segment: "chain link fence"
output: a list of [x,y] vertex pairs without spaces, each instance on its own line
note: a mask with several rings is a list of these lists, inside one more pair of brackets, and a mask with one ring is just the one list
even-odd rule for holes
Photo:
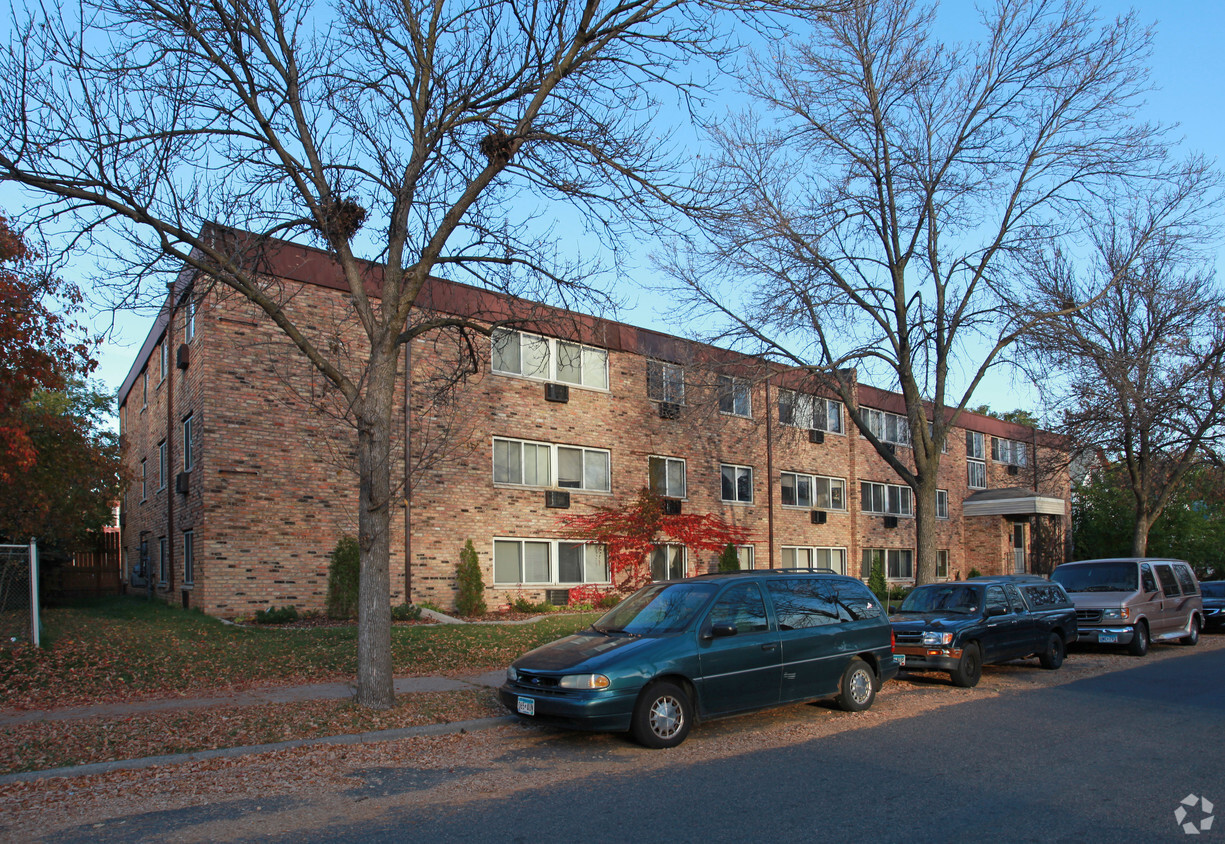
[[0,545],[0,642],[26,642],[39,645],[39,608],[37,602],[37,594],[31,585],[37,583],[37,548],[35,542],[27,545]]

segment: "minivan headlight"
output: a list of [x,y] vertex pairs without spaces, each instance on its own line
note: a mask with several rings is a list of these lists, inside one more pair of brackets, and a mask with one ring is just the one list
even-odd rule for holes
[[607,676],[600,674],[580,674],[578,675],[569,675],[563,676],[559,682],[560,688],[575,689],[603,689],[609,687],[610,681]]
[[922,634],[921,640],[921,644],[926,645],[947,645],[951,643],[953,636],[952,632],[943,632],[927,631]]
[[1105,619],[1128,619],[1130,614],[1130,609],[1126,607],[1118,608],[1103,609],[1101,618]]

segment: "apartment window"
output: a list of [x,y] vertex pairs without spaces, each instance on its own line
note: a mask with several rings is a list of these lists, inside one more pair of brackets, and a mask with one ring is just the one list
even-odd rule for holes
[[949,571],[949,551],[945,549],[941,549],[936,551],[936,578],[942,580],[947,580]]
[[193,428],[194,427],[193,416],[189,415],[183,420],[182,427],[183,449],[183,465],[184,471],[190,472],[194,465]]
[[966,436],[967,468],[967,486],[973,489],[985,489],[987,485],[986,480],[984,437],[981,432],[967,431]]
[[807,429],[815,429],[833,433],[843,433],[842,408],[841,402],[814,396],[786,389],[780,389],[778,402],[780,423],[791,426]]
[[908,419],[904,416],[883,411],[862,407],[861,412],[866,420],[868,429],[882,442],[910,447],[912,443],[912,437]]
[[603,390],[608,388],[607,350],[518,331],[495,329],[493,333],[491,367],[494,372],[550,381],[558,381],[584,387]]
[[159,457],[158,466],[158,484],[157,488],[159,491],[165,488],[166,482],[166,459],[167,455],[166,448],[166,443],[163,439],[158,446]]
[[494,539],[494,580],[496,584],[573,584],[609,582],[606,547],[602,545],[553,540],[513,539]]
[[148,385],[148,370],[146,366],[146,369],[142,371],[142,408],[147,407]]
[[609,583],[609,576],[606,545],[573,542],[557,542],[558,573],[557,577],[558,583]]
[[194,339],[195,330],[196,308],[196,303],[189,293],[186,305],[185,316],[185,326],[184,331],[185,341],[189,343]]
[[160,356],[159,354],[160,366],[159,383],[165,379],[169,366],[169,343],[167,337],[160,345]]
[[726,464],[721,464],[721,497],[724,502],[745,503],[750,505],[753,501],[753,471],[751,467]]
[[145,501],[147,498],[147,460],[142,459],[140,464],[141,488],[141,502]]
[[649,485],[650,490],[657,495],[673,498],[686,498],[686,467],[684,459],[650,456],[648,463]]
[[168,571],[169,563],[168,549],[166,537],[159,537],[159,558],[158,562],[159,582],[163,586],[167,584],[169,575]]
[[647,390],[649,399],[656,401],[683,404],[685,391],[684,370],[681,366],[656,360],[647,360]]
[[753,545],[741,545],[736,547],[738,563],[741,570],[753,570],[755,567],[755,550]]
[[194,584],[194,532],[186,529],[183,533],[183,586],[189,586]]
[[948,491],[944,490],[937,490],[936,497],[936,517],[939,519],[949,519]]
[[751,418],[751,409],[750,386],[748,380],[720,375],[717,380],[720,412],[741,417]]
[[680,579],[686,577],[686,550],[684,546],[671,544],[663,544],[655,546],[650,555],[650,564],[652,580],[656,581]]
[[606,450],[496,438],[493,441],[493,460],[494,482],[527,486],[552,487],[601,492],[610,492],[610,453]]
[[808,509],[839,510],[846,510],[846,483],[844,479],[787,472],[782,472],[780,478],[781,503],[785,506],[794,506]]
[[914,516],[912,491],[909,486],[861,482],[861,510],[866,513],[900,516]]
[[781,551],[782,568],[821,569],[828,569],[841,574],[846,574],[846,549],[840,548],[806,547],[802,546],[782,546]]
[[863,573],[865,577],[869,576],[874,566],[879,565],[889,580],[913,580],[913,551],[905,549],[863,549],[862,555]]
[[984,436],[981,432],[966,431],[966,451],[968,459],[985,460],[984,440]]
[[1026,466],[1028,462],[1028,451],[1026,443],[995,437],[992,440],[992,459],[996,462],[1017,466]]

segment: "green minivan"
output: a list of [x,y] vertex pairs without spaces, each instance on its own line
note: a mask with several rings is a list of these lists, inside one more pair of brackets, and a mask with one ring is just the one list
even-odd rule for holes
[[776,569],[703,576],[649,584],[627,598],[587,629],[531,651],[512,664],[499,694],[504,706],[524,719],[578,729],[630,732],[636,740],[652,749],[680,745],[696,721],[728,716],[773,706],[833,696],[844,710],[859,711],[869,708],[881,683],[897,674],[890,624],[875,596],[857,579],[831,573]]

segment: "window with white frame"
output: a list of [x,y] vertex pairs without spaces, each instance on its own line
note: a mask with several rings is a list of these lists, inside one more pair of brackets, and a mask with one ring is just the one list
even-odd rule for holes
[[195,329],[196,311],[197,305],[189,293],[187,300],[185,312],[185,326],[184,331],[185,341],[189,343],[194,339]]
[[607,350],[519,331],[504,329],[494,329],[492,337],[492,354],[491,367],[493,372],[549,381],[556,381],[605,391],[608,387],[608,355]]
[[142,409],[147,408],[148,385],[148,368],[146,367],[142,372]]
[[141,486],[141,502],[145,501],[147,498],[147,459],[142,459],[140,464]]
[[806,429],[820,430],[831,433],[843,433],[842,403],[836,400],[819,397],[787,389],[780,389],[778,401],[779,419],[781,424]]
[[912,437],[908,419],[904,416],[884,411],[868,408],[860,408],[869,429],[881,442],[909,447],[912,443]]
[[750,385],[748,380],[729,376],[719,375],[717,379],[720,412],[727,414],[748,418],[752,417]]
[[183,468],[185,472],[190,472],[194,466],[194,440],[193,435],[194,423],[194,419],[193,415],[189,415],[183,419],[182,426],[183,450]]
[[685,397],[685,387],[684,368],[678,365],[657,360],[647,360],[647,391],[649,400],[679,404],[683,404]]
[[936,551],[936,578],[942,580],[947,580],[949,575],[949,551],[946,549],[941,549]]
[[183,586],[189,586],[194,584],[194,532],[186,529],[183,533]]
[[936,494],[936,517],[939,519],[950,519],[949,512],[948,494],[947,490],[938,490]]
[[861,482],[861,510],[867,513],[909,517],[914,515],[912,490],[909,486]]
[[543,585],[564,584],[609,583],[606,546],[598,544],[553,540],[515,539],[494,539],[494,582],[499,585],[520,584],[539,584]]
[[752,467],[729,464],[721,464],[721,500],[725,502],[742,503],[753,504],[753,472]]
[[983,489],[987,488],[986,477],[984,436],[981,432],[967,431],[966,436],[967,468],[967,484],[970,489]]
[[675,498],[686,498],[686,464],[684,459],[658,456],[649,456],[648,463],[649,487],[651,492],[664,497]]
[[753,570],[755,567],[755,549],[753,545],[740,545],[736,547],[738,564],[741,570]]
[[165,439],[158,444],[158,452],[159,456],[158,465],[158,484],[157,488],[159,491],[165,488],[167,468],[166,461],[167,455]]
[[809,509],[846,510],[846,483],[844,479],[798,473],[782,472],[780,485],[781,503],[785,506],[791,506]]
[[160,585],[167,585],[169,576],[169,559],[167,541],[167,537],[159,537],[159,559],[158,563],[159,581]]
[[164,380],[169,368],[169,337],[167,336],[160,345],[160,366],[159,383]]
[[906,549],[873,549],[865,548],[862,552],[862,571],[865,578],[869,576],[874,567],[879,565],[888,580],[913,580],[913,551]]
[[1022,467],[1028,465],[1028,449],[1026,443],[998,437],[992,437],[992,459],[996,462]]
[[551,487],[598,492],[610,492],[610,454],[607,450],[556,444],[493,438],[493,477],[495,483],[540,487]]
[[655,545],[650,555],[650,568],[653,581],[673,580],[684,578],[687,570],[686,563],[686,550],[683,545],[669,544]]
[[846,548],[794,546],[781,546],[781,558],[782,568],[821,569],[828,569],[841,574],[846,574]]

